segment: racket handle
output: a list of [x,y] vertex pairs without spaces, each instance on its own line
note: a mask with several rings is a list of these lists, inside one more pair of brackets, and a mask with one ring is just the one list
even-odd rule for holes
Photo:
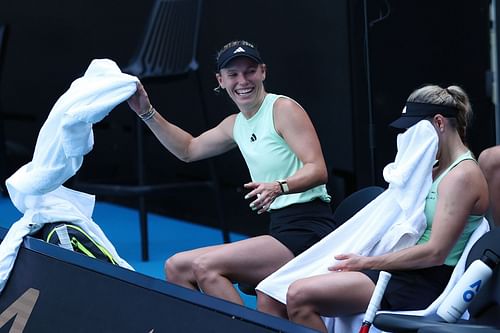
[[381,301],[388,283],[391,277],[390,273],[384,271],[380,271],[378,280],[368,306],[367,310],[366,310],[363,322],[367,322],[371,324],[372,323],[376,313],[380,306]]

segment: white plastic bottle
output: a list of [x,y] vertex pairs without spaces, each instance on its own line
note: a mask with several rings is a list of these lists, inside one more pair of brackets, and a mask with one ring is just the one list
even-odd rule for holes
[[498,258],[495,254],[488,250],[487,250],[480,259],[473,261],[453,288],[449,294],[444,300],[437,310],[437,315],[449,323],[456,322],[461,317],[477,294],[491,276],[495,267],[498,262]]

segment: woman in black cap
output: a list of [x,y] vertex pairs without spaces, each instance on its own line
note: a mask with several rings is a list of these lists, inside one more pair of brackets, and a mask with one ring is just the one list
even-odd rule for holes
[[424,213],[426,217],[427,227],[416,245],[391,253],[375,256],[362,256],[350,253],[335,255],[337,262],[327,269],[331,272],[289,282],[285,305],[259,291],[259,304],[262,311],[286,317],[296,322],[326,333],[326,328],[321,316],[335,317],[361,313],[366,310],[381,270],[389,271],[392,275],[382,300],[381,308],[385,310],[418,310],[427,308],[444,290],[470,236],[482,221],[488,206],[488,191],[486,181],[474,157],[464,142],[466,129],[472,110],[466,93],[458,86],[443,87],[428,85],[414,91],[409,97],[400,118],[392,123],[393,127],[408,128],[422,121],[429,121],[436,131],[438,140],[437,162],[432,171],[433,182],[425,201]]
[[218,155],[238,147],[242,153],[253,180],[243,186],[249,191],[246,195],[250,208],[260,214],[269,211],[271,220],[269,234],[232,243],[201,248],[176,254],[165,262],[165,270],[168,281],[240,304],[242,300],[233,286],[234,281],[254,285],[333,230],[335,226],[329,205],[330,197],[326,191],[327,171],[317,134],[307,114],[299,104],[288,97],[267,93],[263,83],[266,77],[266,66],[263,62],[258,51],[252,44],[245,41],[235,41],[224,46],[217,55],[217,72],[218,90],[225,90],[237,107],[238,112],[230,115],[215,127],[195,137],[169,122],[154,110],[142,85],[138,85],[138,92],[128,100],[130,106],[170,152],[183,161],[190,162]]

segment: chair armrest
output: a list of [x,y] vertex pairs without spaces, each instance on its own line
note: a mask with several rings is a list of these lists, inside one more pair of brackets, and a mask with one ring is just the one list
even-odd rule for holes
[[489,326],[478,325],[456,324],[445,324],[438,327],[423,327],[416,332],[421,333],[500,333],[500,328],[497,328]]
[[435,317],[426,317],[413,315],[409,315],[390,313],[379,313],[374,317],[373,325],[380,330],[397,333],[400,332],[419,332],[419,329],[426,328],[433,328],[438,327],[444,324],[444,322],[440,321]]
[[473,333],[500,333],[500,326],[496,327],[495,326],[481,325],[476,321],[459,320],[457,323],[447,323],[435,315],[426,317],[421,316],[387,313],[378,313],[375,318],[373,324],[377,328],[384,331],[399,333],[407,333],[411,332],[420,333],[464,333],[468,332]]

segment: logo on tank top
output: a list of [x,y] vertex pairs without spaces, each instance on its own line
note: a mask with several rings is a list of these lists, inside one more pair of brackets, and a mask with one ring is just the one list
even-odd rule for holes
[[256,135],[254,134],[256,133],[253,133],[250,138],[251,143],[252,142],[255,142],[257,139]]

